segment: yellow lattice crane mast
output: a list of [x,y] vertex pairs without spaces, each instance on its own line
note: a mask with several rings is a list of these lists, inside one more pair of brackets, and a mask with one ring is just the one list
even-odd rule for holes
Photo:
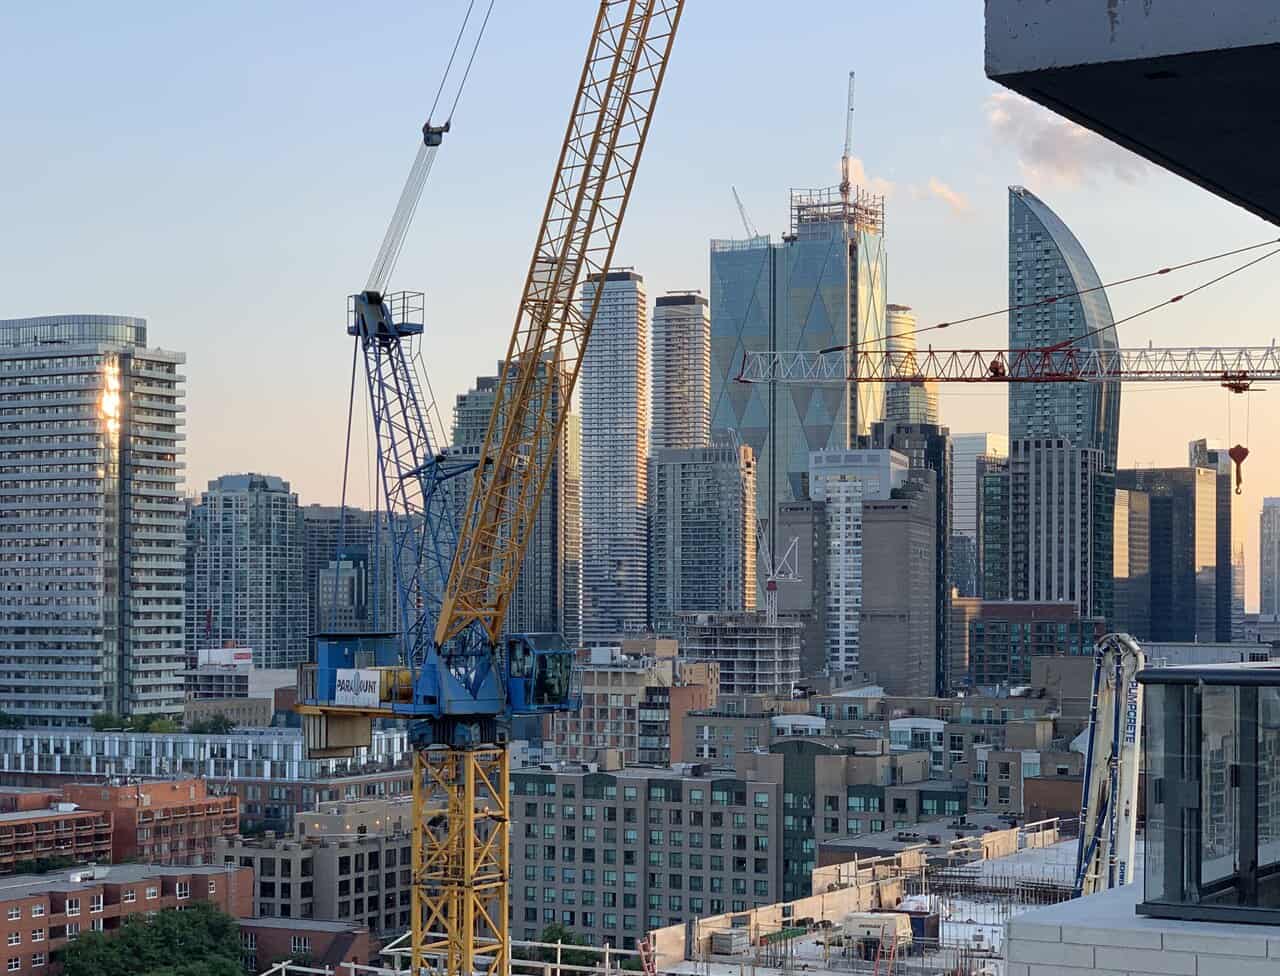
[[[600,5],[526,281],[478,465],[475,472],[435,630],[435,646],[445,647],[479,628],[498,654],[505,616],[569,406],[603,288],[582,305],[578,298],[583,281],[608,272],[682,11],[684,0],[605,0]],[[456,741],[418,750],[415,762],[415,801],[425,815],[429,797],[445,797],[447,814],[415,837],[412,972],[424,971],[435,957],[449,974],[487,973],[503,976],[508,972],[509,768],[506,744],[488,737],[482,721],[480,741],[461,745]],[[509,646],[496,665],[516,677],[540,666],[554,673],[563,659]],[[568,679],[568,672],[537,675],[531,693],[555,699]]]

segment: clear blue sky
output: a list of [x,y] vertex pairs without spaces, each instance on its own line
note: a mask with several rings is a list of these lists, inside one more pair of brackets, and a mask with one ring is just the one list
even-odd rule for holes
[[[188,353],[190,490],[226,471],[262,470],[289,478],[305,502],[337,499],[350,349],[344,330],[345,296],[362,285],[412,157],[421,123],[465,3],[391,1],[371,7],[325,2],[6,4],[0,12],[0,289],[0,317],[82,311],[144,315],[154,344]],[[847,71],[859,72],[855,149],[870,178],[888,190],[889,296],[931,322],[1003,306],[1006,293],[1005,187],[1023,182],[1055,208],[1082,240],[1105,280],[1275,236],[1277,229],[1174,177],[1151,169],[999,91],[983,75],[981,3],[928,0],[792,3],[696,0],[688,5],[617,258],[645,273],[651,297],[671,288],[707,288],[707,240],[742,233],[729,185],[737,185],[758,227],[777,233],[785,227],[787,187],[822,185],[837,180]],[[595,8],[589,0],[541,3],[501,0],[399,266],[396,285],[428,292],[432,378],[447,418],[454,396],[502,355]],[[1123,329],[1122,344],[1267,343],[1276,332],[1277,263]],[[1215,389],[1129,389],[1123,401],[1121,463],[1185,464],[1186,440],[1198,435],[1228,439],[1227,394]],[[1256,600],[1256,534],[1260,494],[1280,494],[1280,466],[1263,443],[1280,410],[1266,394],[1252,397],[1251,457],[1237,519],[1249,544],[1249,602]],[[954,430],[1005,429],[1004,394],[945,390],[943,416]],[[1117,317],[1197,283],[1207,272],[1113,292]],[[1004,345],[1005,323],[995,319],[937,345]],[[1244,440],[1245,403],[1236,401],[1230,439]]]

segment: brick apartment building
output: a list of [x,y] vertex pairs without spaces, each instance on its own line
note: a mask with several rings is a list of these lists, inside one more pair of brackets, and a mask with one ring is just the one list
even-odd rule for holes
[[353,923],[305,919],[271,918],[250,918],[240,920],[242,960],[246,973],[257,974],[281,959],[307,960],[307,965],[317,970],[323,967],[338,973],[342,964],[373,965],[375,952],[367,929]]
[[57,976],[61,967],[55,960],[55,953],[83,932],[101,931],[110,935],[131,915],[182,907],[190,903],[207,902],[238,919],[252,914],[252,870],[230,866],[166,867],[132,864],[41,875],[21,875],[6,879],[0,890],[0,935],[5,940],[0,949],[6,973],[24,976]]
[[75,863],[110,863],[113,859],[112,814],[102,811],[78,809],[72,804],[58,802],[49,808],[17,810],[0,814],[0,874],[12,873],[25,863],[65,857]]
[[210,796],[204,780],[190,778],[181,780],[120,785],[71,784],[64,788],[65,799],[87,810],[101,811],[110,815],[112,843],[111,861],[133,860],[155,864],[208,864],[214,862],[214,844],[218,837],[235,835],[239,828],[239,798],[234,795]]

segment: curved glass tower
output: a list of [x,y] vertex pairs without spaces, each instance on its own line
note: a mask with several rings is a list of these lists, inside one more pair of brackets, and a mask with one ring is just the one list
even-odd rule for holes
[[[1096,270],[1078,239],[1052,210],[1027,189],[1015,186],[1009,188],[1009,306],[1009,349],[1038,348],[1085,336],[1078,345],[1082,348],[1117,349],[1118,342],[1112,312]],[[1009,438],[1063,438],[1076,447],[1102,451],[1104,470],[1116,470],[1120,397],[1120,382],[1101,383],[1009,384]],[[1089,294],[1044,304],[1034,304],[1063,294],[1085,291]]]

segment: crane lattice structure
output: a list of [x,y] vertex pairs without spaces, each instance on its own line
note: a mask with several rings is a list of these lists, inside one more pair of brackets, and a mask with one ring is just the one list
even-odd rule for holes
[[[393,549],[401,627],[397,633],[319,635],[315,661],[299,670],[299,702],[310,756],[344,756],[369,743],[374,718],[408,719],[414,749],[411,974],[506,976],[510,969],[508,922],[510,779],[507,733],[511,717],[573,709],[573,652],[558,634],[504,634],[504,622],[603,290],[580,302],[582,283],[608,274],[685,0],[601,0],[481,452],[465,463],[444,451],[432,398],[416,350],[423,331],[421,294],[384,292],[436,153],[451,124],[428,122],[408,181],[364,291],[350,298],[348,330],[363,357],[377,442],[379,480],[395,532]],[[472,482],[460,521],[451,498],[468,472]]]
[[956,382],[987,383],[1106,382],[1214,382],[1236,392],[1245,392],[1255,383],[1280,381],[1280,349],[1276,346],[1094,349],[1062,344],[1050,347],[1009,350],[973,350],[863,351],[852,347],[815,351],[758,351],[745,353],[738,381],[746,383],[810,384],[855,382],[880,383]]

